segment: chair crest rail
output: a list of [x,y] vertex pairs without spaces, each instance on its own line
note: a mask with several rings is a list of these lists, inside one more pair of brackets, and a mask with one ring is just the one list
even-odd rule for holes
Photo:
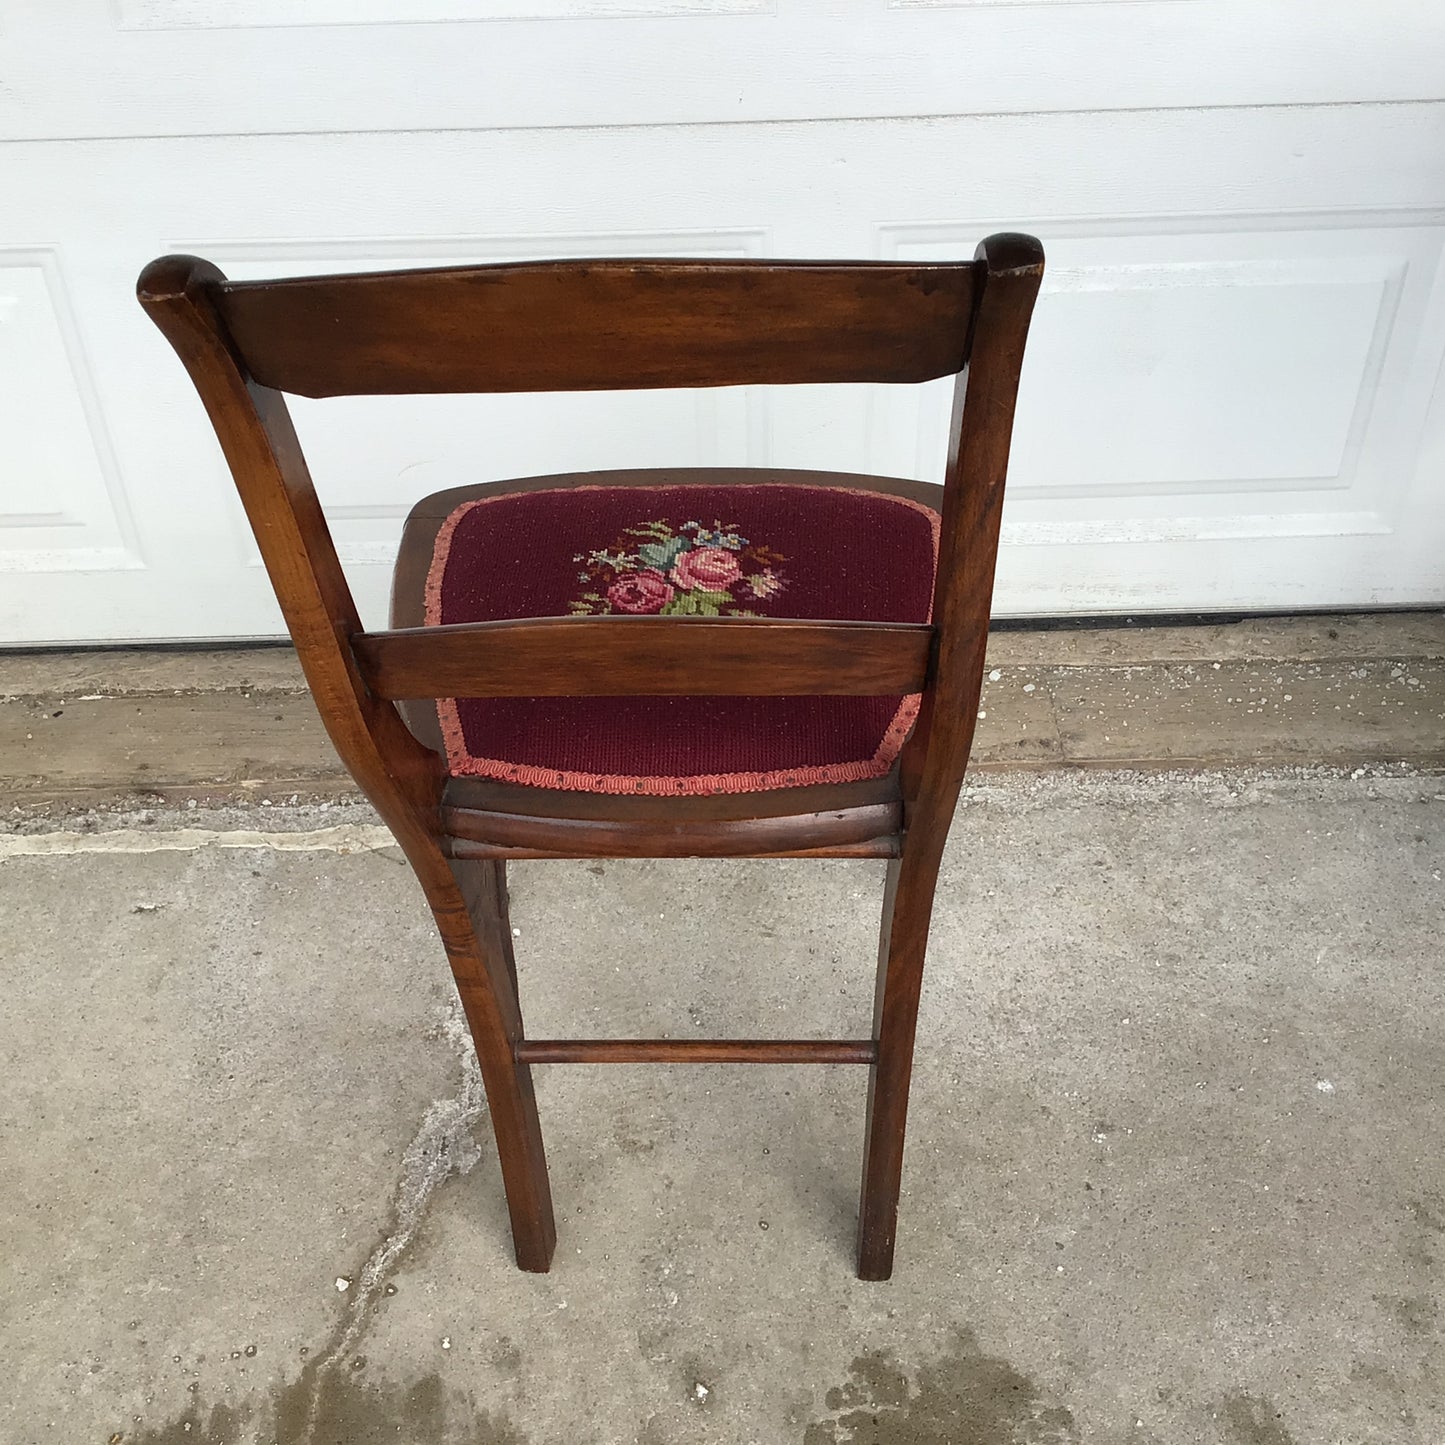
[[957,372],[965,358],[968,326],[980,288],[980,270],[974,263],[808,262],[664,258],[515,263],[415,271],[219,282],[213,299],[256,381],[302,395],[547,391],[844,382],[914,383]]

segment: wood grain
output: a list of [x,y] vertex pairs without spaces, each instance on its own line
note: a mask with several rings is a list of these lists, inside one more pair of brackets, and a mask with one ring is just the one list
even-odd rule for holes
[[678,1063],[710,1064],[721,1063],[778,1064],[827,1063],[870,1064],[876,1060],[878,1046],[871,1040],[610,1040],[525,1040],[516,1046],[518,1060],[527,1063],[585,1063],[589,1064]]
[[943,520],[933,613],[938,636],[934,678],[900,762],[908,831],[901,857],[888,865],[875,992],[874,1034],[880,1056],[870,1075],[858,1236],[859,1275],[864,1279],[885,1280],[892,1273],[910,1081],[922,978],[939,866],[969,756],[981,689],[1008,456],[1026,336],[1043,272],[1043,249],[1032,237],[1004,233],[984,240],[977,252],[982,274],[969,363],[956,382],[946,470]]
[[[766,850],[751,848],[730,853],[719,850],[701,839],[694,845],[657,853],[658,857],[729,857],[767,859],[852,860],[867,859],[888,860],[901,856],[902,836],[895,834],[859,842],[790,849]],[[584,852],[580,847],[547,849],[514,845],[508,846],[462,839],[453,839],[446,842],[448,855],[455,858],[494,860],[574,860],[599,856],[594,852]],[[626,857],[644,856],[633,850],[600,856]]]
[[792,816],[720,820],[682,817],[646,821],[609,818],[561,819],[443,807],[441,825],[449,836],[452,856],[472,856],[461,844],[471,840],[494,849],[523,849],[583,857],[631,857],[762,856],[870,845],[862,856],[891,856],[902,821],[902,804],[894,802]]
[[902,695],[921,691],[927,682],[932,630],[928,625],[769,619],[592,616],[495,621],[361,633],[351,640],[362,675],[375,696],[387,699],[574,696],[675,695],[801,696],[806,695]]
[[502,392],[693,387],[768,383],[917,382],[956,372],[963,363],[974,288],[973,266],[869,263],[653,260],[593,260],[513,264],[226,283],[214,290],[214,304],[256,380],[275,389],[311,396],[431,392]]

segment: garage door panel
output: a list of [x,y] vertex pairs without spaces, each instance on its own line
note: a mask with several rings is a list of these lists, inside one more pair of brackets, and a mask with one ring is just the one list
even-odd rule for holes
[[[280,624],[212,435],[178,364],[130,295],[139,266],[165,249],[208,254],[237,277],[579,254],[966,257],[985,233],[1006,225],[1039,233],[1050,259],[1022,394],[997,602],[1003,614],[1429,602],[1445,594],[1445,403],[1437,392],[1445,334],[1441,262],[1445,104],[1024,116],[474,133],[232,136],[15,146],[6,152],[9,203],[0,213],[1,264],[62,241],[65,285],[50,301],[62,362],[20,366],[26,422],[78,449],[64,467],[95,545],[127,544],[122,523],[130,515],[148,567],[125,571],[0,569],[0,615],[9,641],[267,634]],[[485,399],[446,410],[420,400],[298,403],[298,420],[368,621],[383,616],[391,549],[405,511],[424,491],[495,477],[585,466],[738,463],[941,476],[947,383],[935,387],[754,389],[671,395]],[[32,462],[1,505],[30,518],[52,491]]]
[[118,28],[125,30],[165,30],[400,25],[550,19],[631,19],[647,17],[687,17],[773,13],[775,0],[307,0],[304,5],[294,0],[115,0]]
[[71,315],[57,253],[51,248],[0,248],[0,473],[6,480],[0,496],[0,569],[20,572],[138,568],[143,565],[102,416],[90,382],[90,369]]
[[1350,268],[1315,265],[1302,258],[1292,263],[1170,263],[1117,266],[1057,266],[1031,342],[1029,382],[1015,463],[1021,495],[1124,495],[1142,488],[1178,496],[1206,490],[1269,491],[1284,485],[1348,486],[1347,454],[1357,452],[1379,377],[1401,270],[1382,276],[1368,260]]
[[32,138],[669,124],[865,117],[1405,101],[1438,95],[1445,49],[1438,13],[1422,0],[1313,0],[1309,7],[1244,0],[1052,0],[889,5],[880,0],[466,0],[116,0],[68,0],[64,5],[23,5],[7,22],[10,62],[0,105],[0,134]]
[[[1392,528],[1410,472],[1430,397],[1413,379],[1438,371],[1445,337],[1432,307],[1444,233],[1434,212],[1404,212],[1370,218],[1290,217],[1294,229],[1281,231],[1277,214],[1185,221],[1119,223],[1111,234],[1096,223],[1042,222],[1051,258],[1030,339],[1011,466],[1009,519],[1015,546],[1088,527],[1095,538],[1298,536]],[[881,433],[882,461],[912,455],[925,474],[937,475],[948,394],[934,385],[920,390],[918,421],[899,416]],[[986,224],[885,230],[883,254],[919,260],[951,255]]]

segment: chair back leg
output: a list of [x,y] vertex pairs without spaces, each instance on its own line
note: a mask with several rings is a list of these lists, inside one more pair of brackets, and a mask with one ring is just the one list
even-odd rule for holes
[[902,857],[889,863],[883,902],[873,1032],[879,1055],[870,1070],[858,1235],[858,1276],[865,1280],[887,1280],[892,1273],[908,1103],[922,977],[939,863],[938,850],[919,846],[911,850],[906,843]]
[[500,1158],[517,1264],[524,1271],[544,1273],[549,1270],[557,1236],[547,1166],[529,1064],[517,1060],[516,1047],[524,1036],[508,912],[504,862],[484,860],[453,860],[449,866],[455,885],[451,897],[431,896],[446,891],[428,889],[429,900],[448,955],[463,1009],[474,1039]]

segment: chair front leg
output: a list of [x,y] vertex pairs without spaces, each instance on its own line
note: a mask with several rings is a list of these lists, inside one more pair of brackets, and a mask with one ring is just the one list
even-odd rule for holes
[[453,898],[431,901],[477,1052],[502,1170],[517,1263],[524,1272],[548,1272],[555,1244],[556,1232],[545,1154],[529,1065],[515,1059],[515,1045],[524,1037],[508,913],[504,863],[488,861],[452,861],[449,866],[456,884]]
[[906,842],[903,857],[889,863],[882,913],[873,1036],[878,1046],[878,1060],[870,1068],[865,1146],[858,1232],[858,1276],[865,1280],[887,1280],[892,1273],[909,1092],[919,1000],[939,859],[934,850],[910,852]]

